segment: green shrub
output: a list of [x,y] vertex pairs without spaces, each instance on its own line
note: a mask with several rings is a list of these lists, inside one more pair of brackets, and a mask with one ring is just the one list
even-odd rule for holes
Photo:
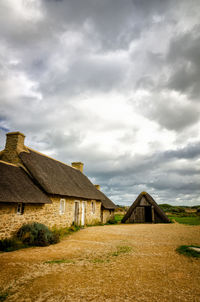
[[159,204],[159,207],[165,212],[170,212],[172,207],[174,207],[168,204]]
[[113,215],[115,216],[111,219],[107,221],[106,225],[109,224],[117,224],[121,222],[121,220],[124,216],[125,215],[121,215],[115,214],[117,215]]
[[113,219],[108,220],[106,223],[106,225],[115,224],[119,223],[113,218]]
[[159,207],[165,212],[169,212],[173,214],[185,213],[185,208],[188,208],[185,206],[174,206],[167,204],[159,204]]
[[50,231],[47,226],[44,225],[36,222],[28,224],[24,224],[18,231],[16,235],[19,240],[20,240],[25,244],[31,246],[47,246],[51,244],[55,244],[55,243],[59,242],[59,234],[55,232]]
[[0,240],[0,251],[9,252],[11,251],[18,250],[18,249],[28,247],[25,245],[20,241],[16,238],[7,238],[5,239]]
[[117,221],[119,224],[124,216],[123,214],[115,214],[114,218],[116,222]]
[[177,207],[179,206],[175,207],[172,207],[170,210],[171,213],[185,213],[185,209],[181,207]]
[[72,224],[71,227],[68,228],[69,232],[75,232],[80,230],[81,228],[81,227],[75,224]]

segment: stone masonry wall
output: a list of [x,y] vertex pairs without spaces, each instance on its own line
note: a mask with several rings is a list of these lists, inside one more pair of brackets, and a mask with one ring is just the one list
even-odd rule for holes
[[29,152],[27,148],[24,145],[24,138],[25,138],[24,134],[23,134],[19,132],[10,132],[12,133],[7,133],[7,137],[5,149],[1,152],[0,159],[5,161],[11,163],[19,165],[23,165],[20,158],[19,158],[18,154],[23,151],[25,152]]
[[114,219],[114,210],[108,210],[104,209],[102,210],[103,212],[102,219],[102,223],[105,223],[110,220]]
[[[65,205],[62,215],[60,212],[60,198],[55,198],[51,197],[52,204],[25,204],[24,211],[23,215],[17,214],[17,203],[0,203],[0,239],[8,238],[14,234],[23,224],[31,222],[37,222],[42,223],[46,225],[51,228],[55,226],[58,228],[70,226],[74,221],[74,217],[75,201],[79,202],[79,212],[78,219],[80,226],[82,223],[82,200],[65,199]],[[98,201],[93,201],[89,201],[85,201],[85,224],[94,224],[100,221],[100,213],[101,203]],[[95,204],[95,213],[94,210],[94,205],[92,209],[92,202]]]

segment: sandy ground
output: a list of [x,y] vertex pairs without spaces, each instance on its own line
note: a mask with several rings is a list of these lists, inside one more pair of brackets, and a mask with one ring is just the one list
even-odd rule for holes
[[[82,301],[105,301],[109,302],[134,301],[163,302],[168,301],[195,302],[200,301],[200,260],[177,254],[175,250],[179,245],[189,244],[200,245],[200,226],[189,226],[177,224],[159,224],[155,225],[147,224],[101,226],[86,228],[68,237],[57,245],[41,248],[33,248],[0,254],[0,290],[10,292],[6,301],[18,301],[22,302],[43,301],[55,302],[60,301]],[[65,259],[66,263],[44,263],[48,260]]]

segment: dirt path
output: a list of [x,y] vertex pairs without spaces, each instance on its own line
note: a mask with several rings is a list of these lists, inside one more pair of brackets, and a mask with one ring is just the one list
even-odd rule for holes
[[[34,301],[41,302],[46,301],[51,302],[64,301],[71,302],[100,301],[115,302],[121,301],[142,302],[167,302],[175,301],[200,302],[200,260],[193,259],[177,254],[174,250],[180,245],[189,244],[200,245],[200,227],[175,224],[137,225],[120,225],[93,227],[82,230],[72,235],[56,245],[43,248],[33,248],[7,253],[0,254],[0,267],[1,271],[0,282],[1,291],[10,292],[6,301],[30,302]],[[65,263],[46,263],[48,260],[59,260],[64,259]]]

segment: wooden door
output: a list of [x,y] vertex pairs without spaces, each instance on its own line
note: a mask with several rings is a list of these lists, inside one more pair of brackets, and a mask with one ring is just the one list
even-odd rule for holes
[[74,223],[78,225],[79,223],[79,202],[75,202],[75,206],[74,217]]
[[101,223],[104,223],[103,218],[103,208],[101,206]]
[[135,212],[135,222],[138,223],[144,223],[145,221],[145,214],[144,207],[136,207]]

